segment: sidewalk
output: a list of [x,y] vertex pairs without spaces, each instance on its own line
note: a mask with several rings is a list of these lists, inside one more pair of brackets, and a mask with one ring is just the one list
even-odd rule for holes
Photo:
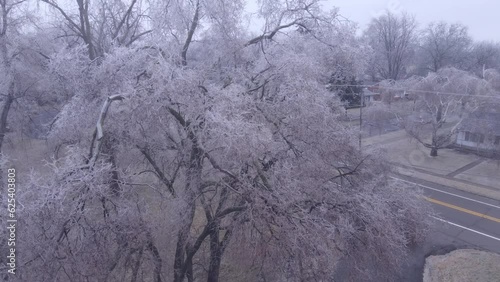
[[429,157],[430,149],[426,148],[422,145],[408,137],[404,130],[397,131],[377,136],[365,138],[362,145],[369,150],[372,148],[383,148],[386,152],[389,160],[394,166],[397,173],[404,175],[455,188],[472,193],[495,199],[500,200],[500,160],[487,159],[474,154],[461,152],[450,149],[439,149],[437,157]]

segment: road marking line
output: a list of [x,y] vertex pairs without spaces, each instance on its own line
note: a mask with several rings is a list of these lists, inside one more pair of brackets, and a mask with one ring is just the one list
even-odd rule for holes
[[452,222],[436,217],[433,216],[431,217],[437,220],[454,226],[470,231],[478,234],[495,240],[500,241],[500,238],[495,237],[478,231],[473,229],[468,228],[464,226]]
[[466,213],[482,218],[490,220],[495,222],[500,223],[500,219],[484,214],[478,212],[463,208],[462,207],[451,204],[428,197],[424,197],[426,200],[432,203],[447,207],[453,209]]
[[391,178],[402,181],[403,182],[414,184],[421,187],[438,192],[449,195],[464,199],[478,203],[495,208],[500,209],[500,206],[498,206],[484,202],[466,197],[451,193],[427,186],[423,185],[413,182],[409,181],[399,178],[390,176],[390,178]]

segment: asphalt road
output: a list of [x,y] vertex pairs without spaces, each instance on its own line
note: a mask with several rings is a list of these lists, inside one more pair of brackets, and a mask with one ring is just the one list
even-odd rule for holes
[[437,231],[442,233],[442,235],[449,237],[450,242],[461,245],[500,253],[500,201],[495,200],[465,192],[449,187],[404,176],[394,176],[395,181],[404,181],[422,188],[427,199],[432,205],[437,213],[436,220],[438,223]]
[[431,202],[433,207],[436,212],[436,229],[430,234],[425,242],[412,250],[412,257],[408,264],[404,265],[402,273],[401,281],[421,282],[425,260],[427,256],[445,254],[456,249],[469,248],[489,251],[500,253],[500,201],[487,198],[458,190],[452,187],[445,186],[422,180],[400,175],[393,176],[394,181],[404,181],[419,188],[423,189],[426,199]]

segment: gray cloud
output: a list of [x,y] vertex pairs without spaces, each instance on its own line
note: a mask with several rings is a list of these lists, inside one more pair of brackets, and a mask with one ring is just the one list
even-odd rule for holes
[[476,40],[487,40],[500,41],[500,1],[496,0],[478,0],[474,1],[468,0],[394,0],[328,0],[324,2],[326,8],[330,8],[334,6],[339,7],[342,15],[354,21],[359,23],[361,28],[365,27],[373,17],[378,15],[386,9],[388,9],[394,12],[405,11],[414,15],[422,27],[431,22],[441,20],[452,23],[459,22],[469,27],[470,34]]

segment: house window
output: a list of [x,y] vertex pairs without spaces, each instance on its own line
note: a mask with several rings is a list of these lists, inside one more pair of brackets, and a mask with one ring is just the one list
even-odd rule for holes
[[468,131],[466,131],[465,134],[465,141],[471,141],[471,133]]
[[483,135],[485,134],[478,134],[478,143],[484,143],[485,136]]
[[473,133],[470,134],[470,138],[471,140],[469,141],[473,142],[477,142],[478,138],[477,134]]
[[484,143],[484,135],[479,133],[473,133],[471,134],[472,136],[472,142],[480,143]]
[[465,132],[465,141],[480,143],[484,143],[485,136],[483,134],[477,133]]

